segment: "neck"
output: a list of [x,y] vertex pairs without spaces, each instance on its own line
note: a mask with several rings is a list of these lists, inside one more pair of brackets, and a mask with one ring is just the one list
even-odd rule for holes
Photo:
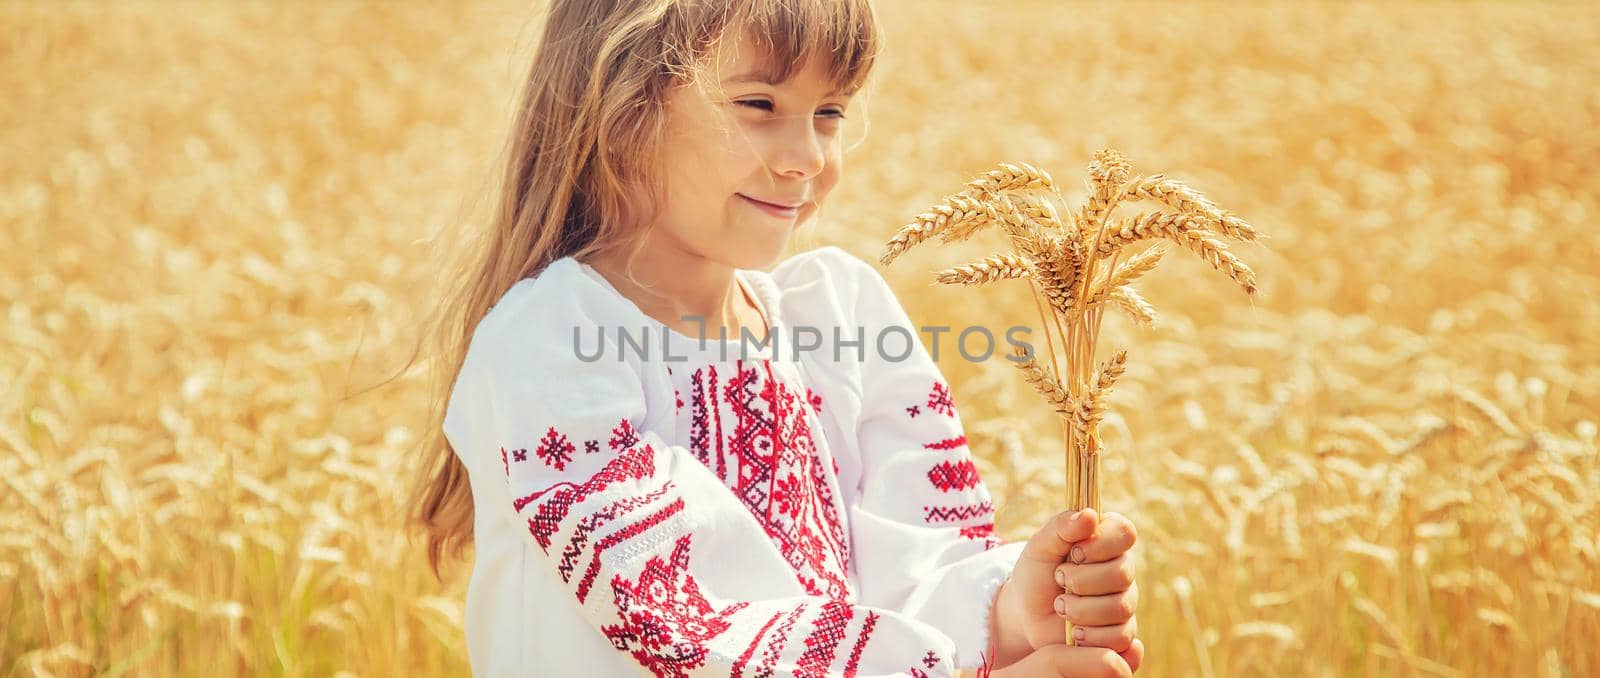
[[[735,268],[680,249],[655,243],[647,243],[642,254],[627,262],[628,252],[607,252],[596,255],[587,263],[606,278],[621,293],[652,318],[688,336],[695,336],[703,328],[708,335],[715,336],[719,327],[726,328],[730,336],[738,336],[739,330],[749,324],[756,337],[764,334],[760,319],[739,310],[751,308],[735,278]],[[684,320],[684,316],[701,318]]]

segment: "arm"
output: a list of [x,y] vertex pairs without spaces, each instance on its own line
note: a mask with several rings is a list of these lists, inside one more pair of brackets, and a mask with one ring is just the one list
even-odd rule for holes
[[561,300],[551,300],[540,320],[480,329],[452,397],[452,439],[467,446],[458,452],[491,483],[504,478],[503,504],[479,506],[478,511],[503,513],[525,539],[533,565],[560,579],[595,631],[654,675],[752,675],[770,671],[783,675],[953,675],[954,643],[934,625],[893,610],[807,595],[747,507],[687,448],[670,444],[645,419],[650,410],[643,366],[609,358],[582,364],[571,354],[571,321],[548,317]]
[[994,535],[995,513],[990,493],[977,472],[950,389],[885,280],[867,264],[839,250],[831,255],[840,283],[853,289],[854,309],[849,315],[865,327],[870,346],[885,327],[904,327],[912,336],[909,355],[897,361],[901,340],[888,341],[888,356],[871,349],[861,368],[860,414],[856,434],[862,465],[861,498],[851,517],[855,543],[872,545],[861,549],[857,566],[863,602],[902,611],[915,618],[940,625],[956,642],[959,668],[974,669],[993,651],[998,662],[1019,657],[1011,620],[993,616],[1000,589],[1020,555],[1023,543],[1004,543]]

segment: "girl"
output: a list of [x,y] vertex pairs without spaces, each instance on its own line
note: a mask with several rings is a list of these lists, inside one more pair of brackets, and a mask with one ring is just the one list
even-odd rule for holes
[[[501,213],[460,291],[445,307],[456,315],[440,366],[449,392],[414,507],[429,536],[430,563],[474,541],[476,559],[467,594],[465,627],[473,672],[486,675],[950,675],[980,666],[999,675],[1127,675],[1141,663],[1143,645],[1133,637],[1132,525],[1116,514],[1057,515],[1024,544],[997,540],[991,498],[973,464],[949,388],[881,275],[837,247],[823,247],[775,264],[793,231],[813,220],[840,177],[842,121],[872,66],[878,31],[868,0],[555,0],[517,118]],[[808,328],[826,347],[803,352],[788,329]],[[1066,619],[1084,633],[1074,646],[1066,643]]]

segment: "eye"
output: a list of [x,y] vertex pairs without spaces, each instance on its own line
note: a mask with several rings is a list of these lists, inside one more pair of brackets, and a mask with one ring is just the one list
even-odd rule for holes
[[[751,108],[768,111],[772,110],[772,102],[764,100],[742,100],[735,103]],[[829,109],[822,112],[838,119],[845,119],[846,117],[841,109]]]

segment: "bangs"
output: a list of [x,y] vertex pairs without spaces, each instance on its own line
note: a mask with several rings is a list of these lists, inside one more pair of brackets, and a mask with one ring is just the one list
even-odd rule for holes
[[879,35],[877,24],[867,0],[751,0],[737,3],[729,22],[727,37],[742,31],[749,36],[763,56],[760,73],[773,83],[786,81],[813,58],[822,57],[829,82],[838,94],[853,95],[861,89],[877,55]]

